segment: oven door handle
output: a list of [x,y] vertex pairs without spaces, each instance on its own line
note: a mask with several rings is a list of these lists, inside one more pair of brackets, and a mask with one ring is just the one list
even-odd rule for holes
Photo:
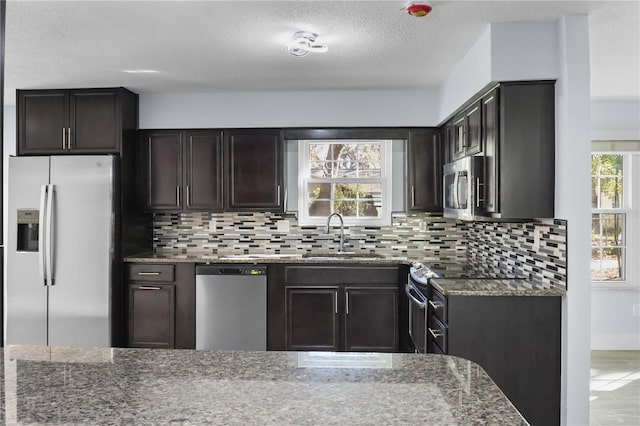
[[414,302],[416,304],[417,304],[420,309],[425,309],[427,304],[426,301],[422,301],[413,295],[411,291],[413,290],[417,292],[413,286],[409,283],[408,282],[405,286],[405,292],[408,298]]

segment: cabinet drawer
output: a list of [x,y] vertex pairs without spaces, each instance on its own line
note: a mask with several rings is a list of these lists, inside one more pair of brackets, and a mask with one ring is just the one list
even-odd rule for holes
[[428,308],[433,314],[437,319],[443,323],[447,323],[447,302],[446,297],[441,294],[431,286],[431,296],[428,302]]
[[447,354],[447,327],[432,314],[429,323],[427,332],[429,341],[431,342],[431,347],[435,343],[442,351],[443,353]]
[[285,281],[287,285],[292,284],[300,285],[303,284],[328,284],[333,285],[337,283],[360,284],[385,284],[396,283],[398,279],[398,267],[354,266],[288,266],[285,270]]
[[127,281],[142,281],[165,282],[172,282],[175,280],[174,265],[170,264],[165,265],[155,264],[128,264],[126,276]]

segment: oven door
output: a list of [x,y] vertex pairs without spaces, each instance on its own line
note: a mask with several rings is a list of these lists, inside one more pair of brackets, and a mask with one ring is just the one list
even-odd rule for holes
[[427,338],[426,333],[427,329],[426,325],[427,315],[427,299],[417,286],[412,281],[409,275],[408,281],[405,287],[405,291],[408,298],[409,308],[409,335],[416,353],[427,353]]

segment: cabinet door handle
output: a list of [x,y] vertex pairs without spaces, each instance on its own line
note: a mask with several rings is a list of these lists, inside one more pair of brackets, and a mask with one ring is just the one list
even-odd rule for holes
[[62,131],[62,149],[65,150],[66,148],[66,130],[63,126]]
[[146,276],[156,276],[160,275],[160,272],[138,272],[137,275]]
[[480,189],[481,185],[483,188],[484,184],[480,182],[480,177],[476,178],[476,195],[475,193],[476,199],[476,207],[480,207],[480,203],[485,201],[483,197],[480,197]]
[[277,206],[280,206],[281,204],[281,186],[279,185],[277,185]]
[[345,291],[345,299],[346,311],[346,315],[349,315],[349,295],[348,291]]
[[71,134],[71,130],[70,126],[67,130],[67,146],[70,151],[72,149]]
[[334,313],[337,314],[338,314],[337,291],[335,291],[333,296],[334,302]]
[[431,300],[428,301],[428,302],[431,307],[435,310],[437,310],[444,306],[444,305],[439,303],[437,304],[435,303]]
[[186,196],[186,205],[187,207],[190,206],[190,186],[186,186],[185,190]]
[[139,286],[138,289],[143,290],[161,290],[161,288],[156,286]]
[[176,186],[176,198],[177,206],[181,206],[180,187],[178,186]]
[[415,187],[413,184],[411,187],[411,207],[415,207]]
[[428,328],[428,330],[431,335],[434,339],[436,339],[443,336],[445,334],[441,333],[438,333],[433,330],[430,328]]

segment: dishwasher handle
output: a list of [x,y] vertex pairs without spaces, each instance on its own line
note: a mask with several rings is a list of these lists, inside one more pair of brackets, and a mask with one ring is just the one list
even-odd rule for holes
[[267,267],[264,265],[222,265],[196,265],[196,275],[226,275],[259,276],[267,275]]

